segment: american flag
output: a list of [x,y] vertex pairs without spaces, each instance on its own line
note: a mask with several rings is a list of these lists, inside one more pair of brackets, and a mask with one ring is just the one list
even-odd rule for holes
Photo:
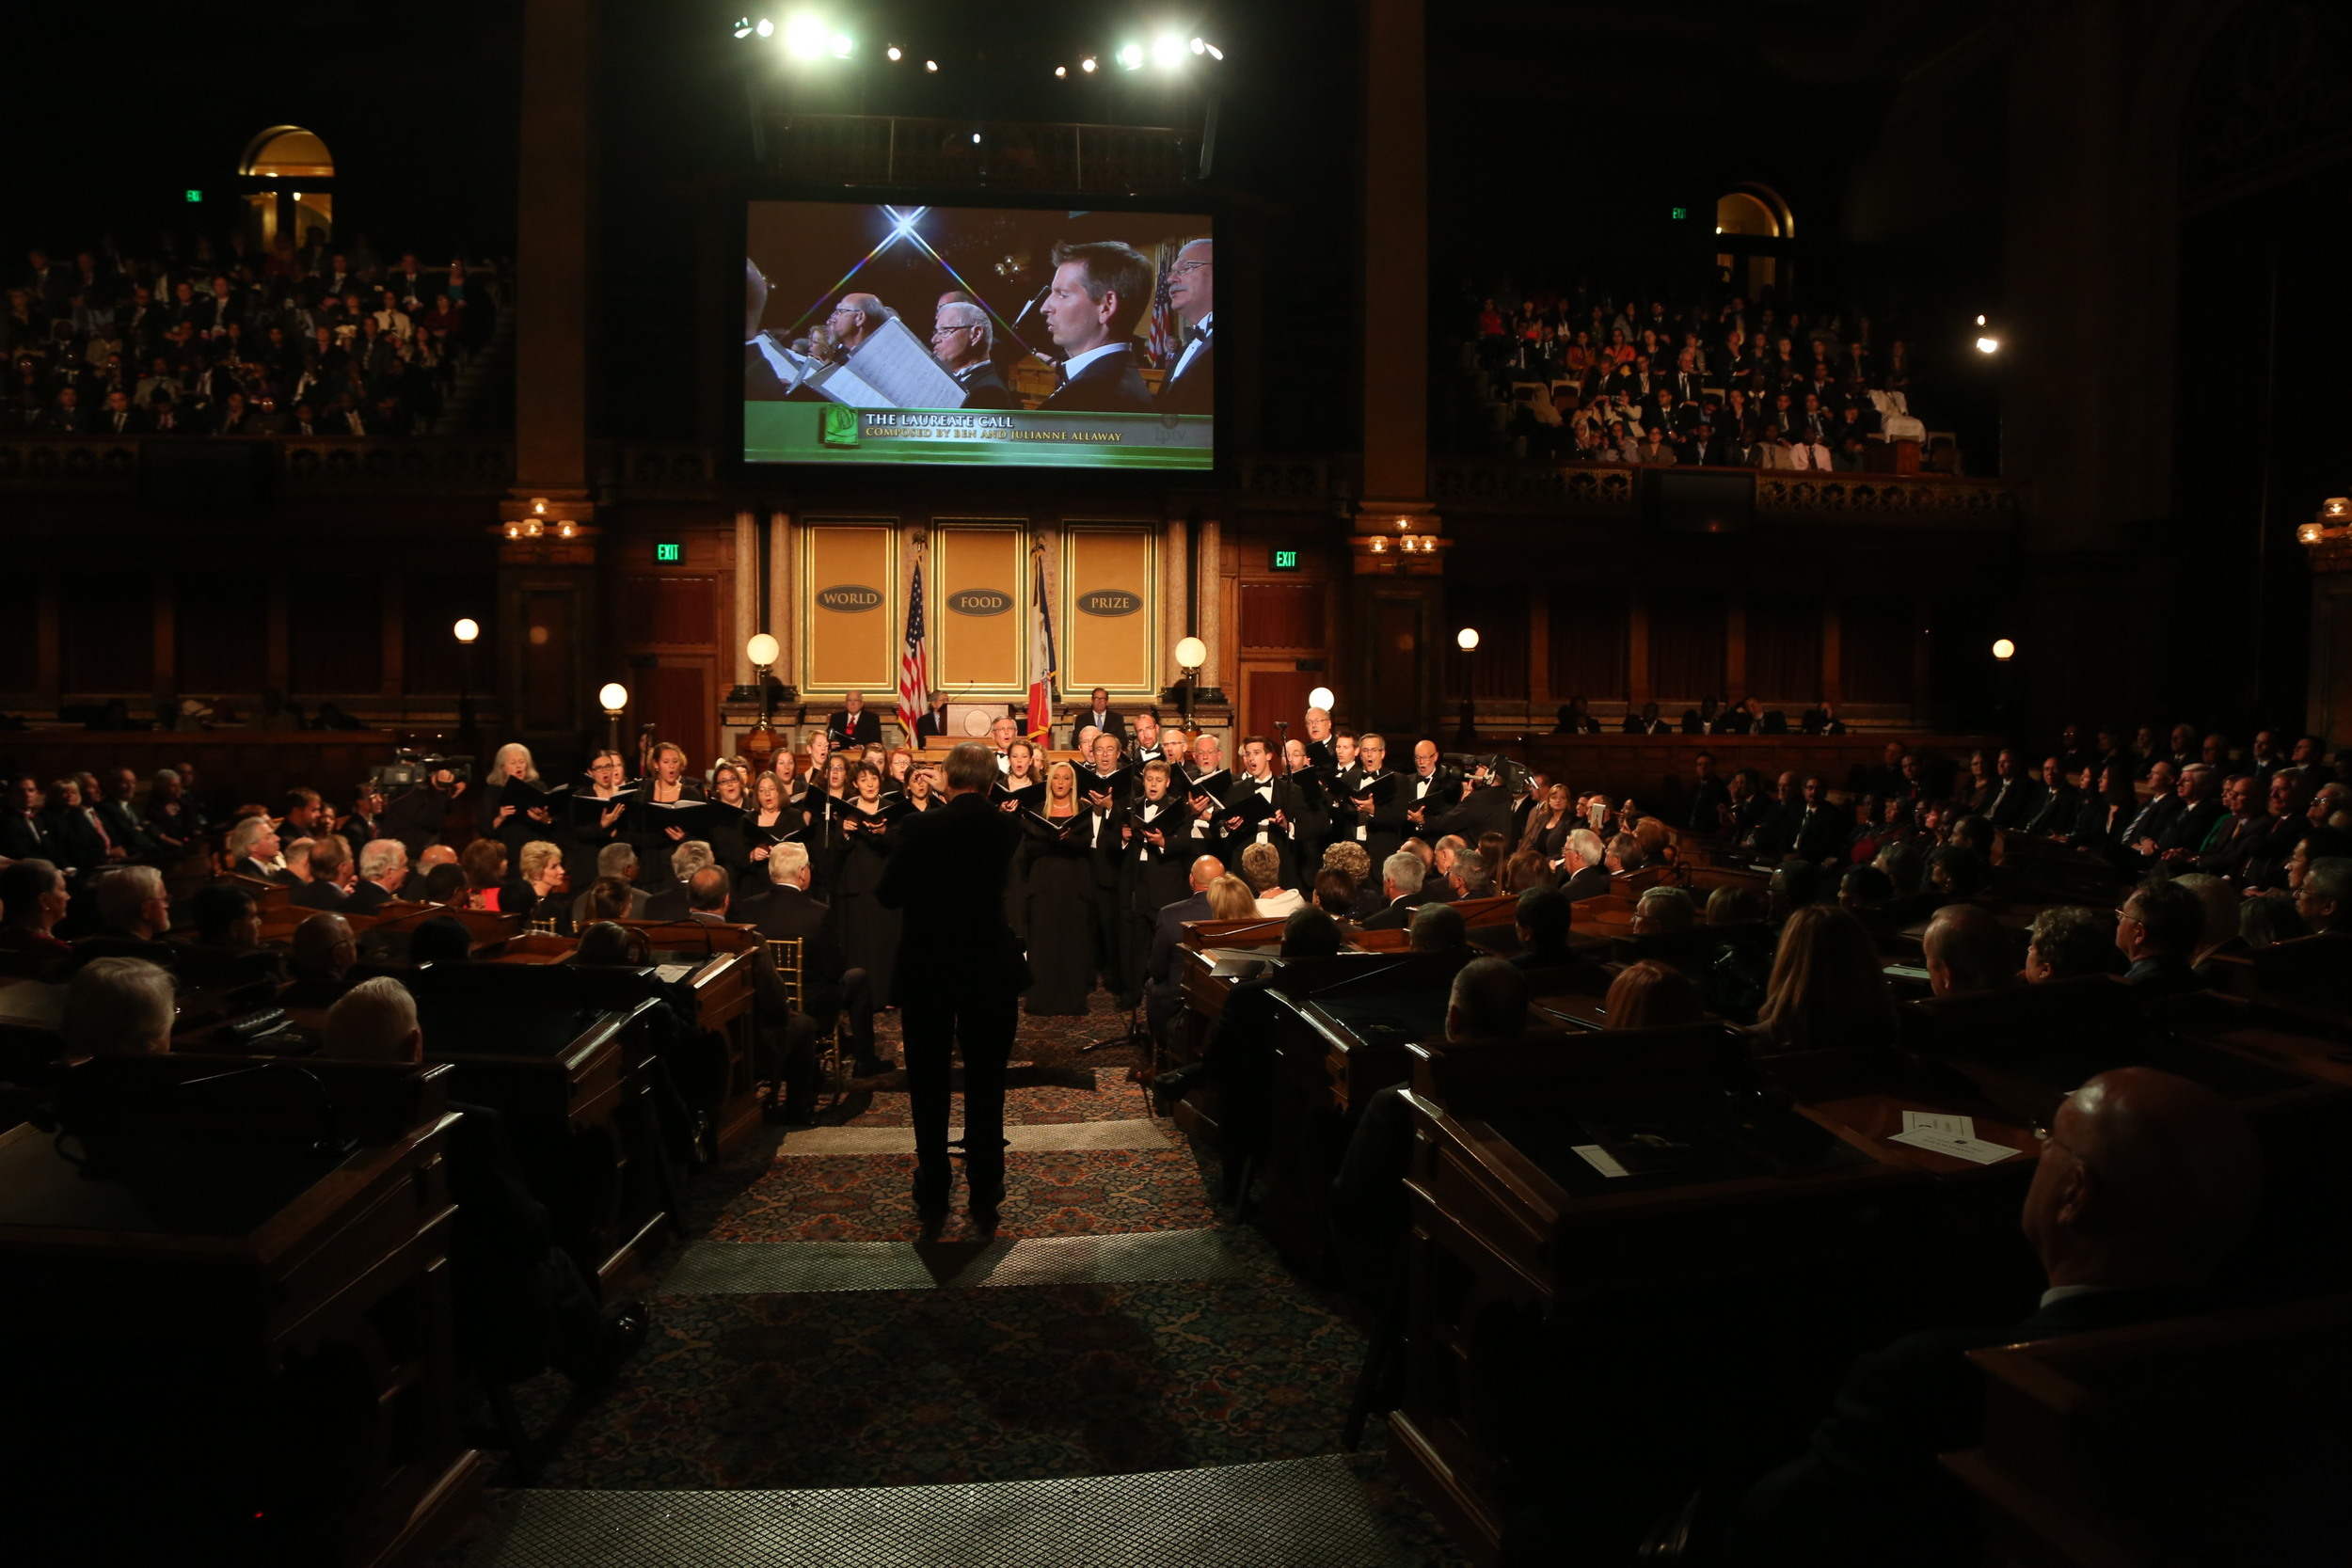
[[910,745],[914,744],[919,720],[928,708],[929,683],[921,564],[918,559],[914,567],[898,689],[898,710],[899,722]]
[[1183,335],[1178,331],[1175,311],[1170,300],[1172,267],[1181,249],[1163,245],[1152,315],[1149,348],[1154,363],[1163,368],[1171,368],[1183,346]]

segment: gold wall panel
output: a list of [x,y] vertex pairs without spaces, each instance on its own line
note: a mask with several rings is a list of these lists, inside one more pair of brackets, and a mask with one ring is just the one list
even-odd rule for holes
[[1027,572],[1028,535],[1025,522],[1004,523],[933,523],[926,587],[931,679],[934,689],[1019,695],[1026,687],[1025,652],[1031,615]]
[[888,522],[844,524],[817,522],[800,530],[802,547],[796,599],[802,634],[802,689],[812,694],[831,695],[853,689],[863,690],[870,706],[886,713],[895,707],[898,660],[903,639],[905,589],[898,559],[896,525]]
[[1152,697],[1158,691],[1156,651],[1160,637],[1157,535],[1153,526],[1069,524],[1063,530],[1063,555],[1057,630],[1062,641],[1061,689],[1069,701],[1083,706],[1083,697],[1095,686],[1106,687],[1115,696]]

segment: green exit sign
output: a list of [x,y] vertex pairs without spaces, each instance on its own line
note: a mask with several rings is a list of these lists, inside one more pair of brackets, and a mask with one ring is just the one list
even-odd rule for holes
[[1297,571],[1300,566],[1299,551],[1295,548],[1275,548],[1271,554],[1272,569],[1279,571]]
[[187,203],[194,204],[200,203],[204,198],[203,192],[199,189],[186,189],[184,193],[184,198]]
[[1671,216],[1673,220],[1680,221],[1688,219],[1688,209],[1680,206],[1671,208]]
[[677,542],[658,542],[655,546],[654,557],[657,563],[677,563],[682,562],[683,556],[682,543]]

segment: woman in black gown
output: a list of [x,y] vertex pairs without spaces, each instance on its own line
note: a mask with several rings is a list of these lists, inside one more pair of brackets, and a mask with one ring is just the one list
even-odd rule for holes
[[756,885],[769,881],[767,864],[772,844],[783,842],[801,830],[803,818],[800,808],[787,802],[784,784],[773,771],[759,776],[754,786],[754,808],[747,821],[747,876]]
[[811,859],[812,895],[831,903],[838,886],[845,845],[841,823],[850,797],[849,758],[839,753],[830,753],[804,798],[805,836]]
[[883,907],[876,897],[892,843],[889,830],[903,809],[881,800],[882,772],[870,763],[859,762],[854,768],[854,795],[842,815],[843,847],[838,879],[832,903],[840,925],[845,962],[851,969],[864,968],[878,1000],[888,999],[900,927],[900,911]]
[[1025,938],[1033,982],[1025,999],[1029,1016],[1074,1016],[1086,1014],[1096,974],[1088,901],[1094,895],[1091,853],[1081,828],[1067,837],[1062,830],[1084,819],[1076,794],[1076,773],[1069,762],[1055,762],[1048,771],[1041,809],[1021,814],[1025,832],[1017,882],[1023,890],[1021,931]]
[[710,793],[712,803],[724,809],[713,813],[706,834],[714,857],[739,887],[749,873],[751,842],[747,831],[749,804],[743,771],[732,760],[719,763],[712,775]]

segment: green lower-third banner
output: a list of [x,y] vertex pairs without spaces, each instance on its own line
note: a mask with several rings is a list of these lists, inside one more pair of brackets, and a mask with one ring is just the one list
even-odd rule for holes
[[1205,415],[1081,413],[958,410],[861,410],[832,404],[755,401],[745,404],[744,460],[754,462],[961,464],[1207,469],[1214,467],[1214,417]]

